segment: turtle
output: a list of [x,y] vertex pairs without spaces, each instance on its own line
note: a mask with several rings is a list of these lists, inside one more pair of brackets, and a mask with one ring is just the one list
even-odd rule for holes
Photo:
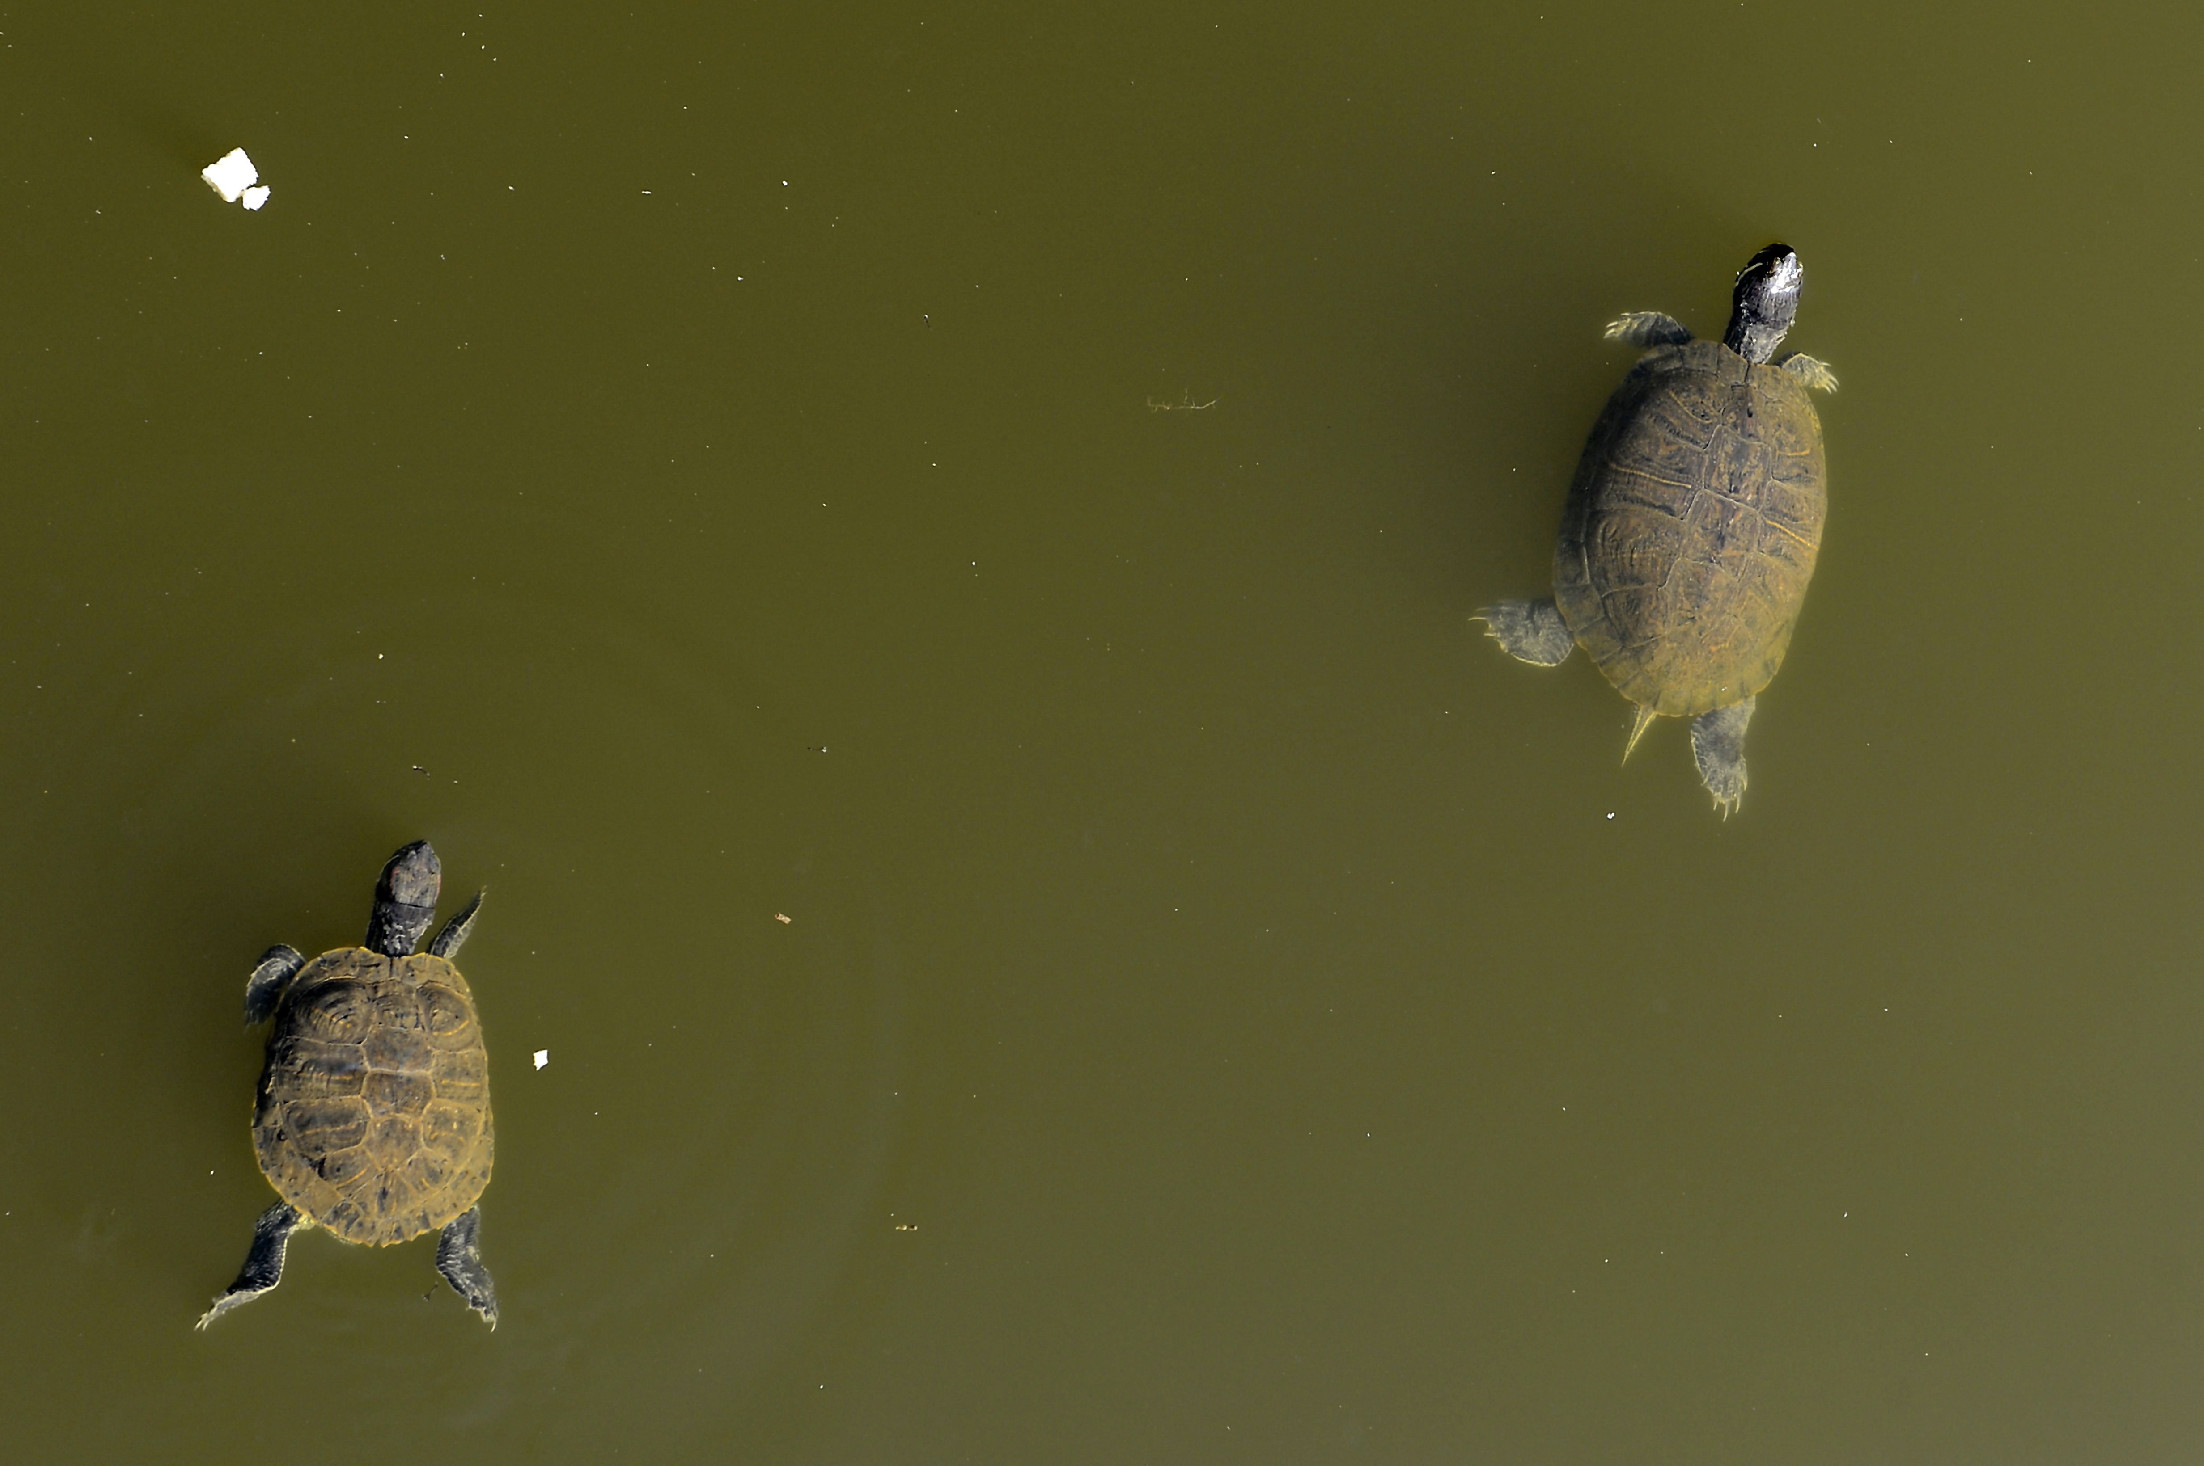
[[494,1331],[498,1314],[493,1282],[480,1257],[480,1197],[490,1178],[494,1149],[486,1048],[469,986],[452,962],[482,908],[482,893],[444,926],[423,954],[415,950],[433,920],[441,886],[441,863],[426,840],[410,843],[391,856],[378,882],[364,946],[337,948],[309,961],[287,944],[268,948],[248,979],[244,1008],[248,1027],[273,1019],[252,1129],[258,1166],[282,1199],[259,1216],[244,1267],[198,1322],[198,1328],[279,1285],[291,1233],[320,1226],[347,1242],[387,1246],[440,1230],[436,1266],[455,1291]]
[[1774,358],[1795,317],[1804,273],[1797,252],[1778,241],[1757,252],[1735,278],[1732,315],[1722,341],[1696,340],[1680,321],[1656,311],[1627,312],[1606,327],[1606,338],[1649,348],[1613,393],[1590,434],[1571,485],[1554,553],[1554,595],[1544,600],[1505,600],[1475,613],[1506,652],[1527,663],[1557,666],[1580,643],[1611,684],[1636,707],[1624,759],[1657,716],[1690,718],[1693,755],[1703,782],[1725,818],[1737,808],[1748,782],[1743,739],[1757,700],[1784,658],[1816,561],[1826,513],[1826,478],[1822,432],[1809,390],[1835,391],[1837,378],[1827,364],[1800,353]]

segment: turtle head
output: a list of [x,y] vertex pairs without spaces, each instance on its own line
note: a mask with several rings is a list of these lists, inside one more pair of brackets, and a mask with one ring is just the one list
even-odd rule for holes
[[1793,323],[1803,282],[1803,269],[1796,252],[1778,241],[1760,250],[1738,275],[1733,298],[1733,312],[1723,343],[1749,361],[1762,364],[1769,361]]
[[374,905],[364,945],[381,954],[394,957],[412,954],[430,925],[440,893],[441,875],[440,862],[428,841],[411,842],[394,854],[386,865],[377,886]]

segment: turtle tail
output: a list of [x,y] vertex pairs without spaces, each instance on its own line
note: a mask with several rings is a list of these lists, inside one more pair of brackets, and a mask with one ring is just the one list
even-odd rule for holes
[[1636,705],[1635,716],[1623,757],[1625,764],[1633,748],[1648,727],[1659,715],[1650,706]]

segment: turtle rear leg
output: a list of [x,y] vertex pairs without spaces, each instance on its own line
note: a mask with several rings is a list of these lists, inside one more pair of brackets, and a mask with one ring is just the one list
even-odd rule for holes
[[1635,311],[1622,314],[1605,328],[1605,338],[1642,346],[1678,345],[1690,342],[1693,338],[1691,331],[1675,318],[1658,311]]
[[1691,724],[1691,741],[1695,762],[1705,785],[1725,819],[1737,808],[1748,782],[1743,748],[1745,733],[1756,703],[1750,696],[1739,703],[1699,715]]
[[1487,632],[1510,656],[1535,665],[1550,666],[1566,661],[1576,642],[1553,599],[1533,601],[1507,600],[1479,610],[1472,618],[1486,622]]
[[222,1314],[274,1288],[280,1281],[285,1261],[288,1241],[294,1230],[312,1225],[287,1203],[278,1202],[262,1214],[256,1222],[253,1241],[241,1271],[226,1291],[215,1299],[212,1307],[197,1321],[196,1328],[202,1330]]
[[448,1224],[441,1233],[437,1253],[438,1270],[467,1304],[495,1330],[498,1312],[493,1282],[482,1262],[479,1251],[480,1210],[478,1205]]

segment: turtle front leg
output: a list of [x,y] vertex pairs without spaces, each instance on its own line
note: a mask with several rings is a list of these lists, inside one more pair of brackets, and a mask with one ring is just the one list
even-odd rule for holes
[[444,1228],[440,1236],[437,1257],[438,1270],[455,1290],[495,1331],[498,1311],[493,1282],[482,1262],[479,1251],[480,1210],[478,1205],[456,1219]]
[[1629,344],[1649,347],[1686,344],[1693,339],[1692,332],[1679,321],[1665,313],[1654,311],[1625,312],[1605,328],[1605,339],[1622,341]]
[[1488,633],[1510,656],[1535,665],[1550,666],[1566,661],[1576,641],[1551,598],[1535,601],[1507,600],[1478,610],[1471,619],[1485,621]]
[[215,1299],[212,1307],[197,1321],[196,1328],[202,1330],[222,1314],[276,1287],[280,1281],[286,1257],[288,1239],[294,1230],[312,1225],[287,1203],[278,1202],[262,1214],[256,1222],[253,1241],[241,1271],[226,1291]]
[[248,1027],[256,1026],[270,1017],[290,983],[304,965],[305,959],[299,952],[285,944],[277,944],[265,952],[249,978],[245,1001],[245,1022]]
[[1745,733],[1755,706],[1755,698],[1749,697],[1738,703],[1699,715],[1691,724],[1691,741],[1695,761],[1703,782],[1726,819],[1737,808],[1748,783],[1743,749]]
[[1779,363],[1780,368],[1794,376],[1810,390],[1834,392],[1839,388],[1837,378],[1827,363],[1801,353],[1794,353]]
[[450,959],[454,957],[469,935],[486,895],[486,891],[479,893],[461,912],[452,917],[433,940],[429,949],[431,955]]

